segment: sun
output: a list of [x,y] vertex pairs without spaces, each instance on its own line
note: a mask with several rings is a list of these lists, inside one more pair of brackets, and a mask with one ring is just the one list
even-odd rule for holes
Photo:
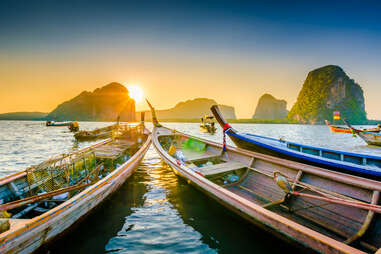
[[136,103],[142,102],[143,100],[144,93],[142,89],[139,85],[128,85],[127,88],[129,92],[129,96],[134,99]]

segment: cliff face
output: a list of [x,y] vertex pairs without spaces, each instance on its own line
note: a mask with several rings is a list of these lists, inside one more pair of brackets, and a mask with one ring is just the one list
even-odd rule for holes
[[286,118],[288,114],[288,110],[286,108],[288,103],[284,100],[278,100],[271,95],[269,94],[265,94],[260,97],[253,118],[258,119],[281,119]]
[[[202,117],[206,114],[211,114],[210,107],[217,104],[217,102],[211,99],[203,98],[197,98],[192,100],[188,100],[184,102],[180,102],[174,107],[170,109],[164,110],[156,110],[157,116],[159,120],[170,119],[198,119]],[[226,119],[236,119],[235,111],[234,107],[223,105],[219,105],[219,106]],[[151,120],[151,116],[150,112],[146,112],[145,116],[147,120]]]
[[85,91],[72,99],[61,104],[47,116],[48,119],[67,120],[105,121],[115,121],[120,113],[120,121],[135,121],[135,101],[129,97],[127,89],[123,85],[113,82],[101,88],[98,88],[92,92]]
[[346,118],[352,123],[363,123],[367,121],[364,100],[363,91],[361,87],[346,75],[346,74],[339,66],[330,65],[311,71],[308,75],[298,96],[297,101],[289,113],[289,118],[294,119],[302,123],[308,123],[312,124],[321,123],[326,119],[332,119],[333,111],[339,110],[341,114],[341,118]]

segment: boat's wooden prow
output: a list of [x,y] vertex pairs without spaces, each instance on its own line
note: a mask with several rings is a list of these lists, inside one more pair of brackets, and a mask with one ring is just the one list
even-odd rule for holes
[[9,219],[10,227],[10,229],[14,229],[22,227],[28,224],[31,220],[32,219]]

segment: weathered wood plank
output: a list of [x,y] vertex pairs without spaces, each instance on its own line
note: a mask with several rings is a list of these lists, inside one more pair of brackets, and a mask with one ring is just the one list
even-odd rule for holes
[[206,176],[218,174],[227,172],[239,169],[244,168],[247,166],[239,162],[233,161],[227,161],[229,162],[222,163],[206,166],[201,167],[197,168],[202,174]]

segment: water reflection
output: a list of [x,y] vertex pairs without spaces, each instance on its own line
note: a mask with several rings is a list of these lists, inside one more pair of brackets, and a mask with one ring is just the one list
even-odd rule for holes
[[116,236],[110,239],[105,248],[108,253],[121,253],[125,252],[132,253],[152,252],[157,253],[177,253],[191,252],[214,253],[215,251],[206,244],[201,241],[202,235],[183,222],[178,210],[169,202],[167,195],[169,186],[176,186],[179,180],[170,172],[163,171],[162,163],[158,157],[152,154],[156,153],[151,149],[147,157],[141,165],[144,170],[139,172],[139,180],[142,184],[146,185],[147,191],[144,195],[144,202],[143,206],[133,207],[133,213],[126,217],[126,222]]

